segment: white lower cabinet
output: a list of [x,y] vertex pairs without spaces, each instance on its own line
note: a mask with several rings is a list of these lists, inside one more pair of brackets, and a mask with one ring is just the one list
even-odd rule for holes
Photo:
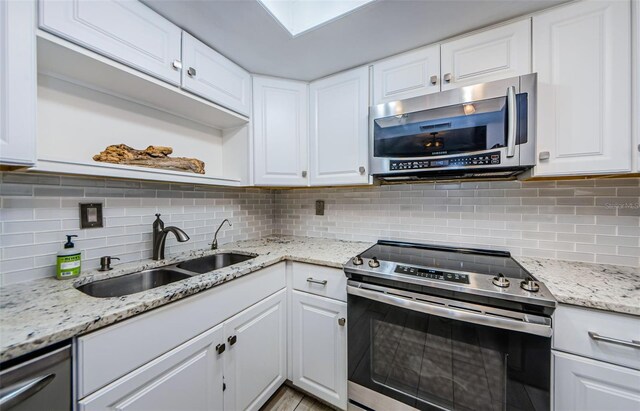
[[80,401],[78,407],[79,411],[102,410],[116,410],[121,411],[144,410],[166,411],[177,410],[221,410],[223,406],[223,368],[222,357],[217,351],[217,347],[223,344],[223,325],[221,324],[188,341],[131,373]]
[[286,301],[286,291],[284,289],[237,315],[224,323],[224,333],[227,346],[224,355],[224,377],[226,388],[224,395],[224,410],[258,410],[280,386],[286,379],[287,356]]
[[347,408],[347,342],[346,317],[347,303],[298,291],[292,291],[292,332],[293,384],[342,410]]
[[631,411],[640,409],[640,371],[614,365],[569,354],[553,351],[554,369],[554,410],[559,411],[597,411],[608,410]]

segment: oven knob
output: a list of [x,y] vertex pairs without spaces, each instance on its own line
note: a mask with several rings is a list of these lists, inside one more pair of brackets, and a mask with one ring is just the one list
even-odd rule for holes
[[531,292],[535,292],[539,291],[539,285],[533,278],[529,277],[528,277],[520,283],[520,287],[525,290]]
[[381,265],[380,264],[378,260],[377,257],[372,257],[372,259],[370,259],[368,263],[369,267],[373,268],[377,268]]
[[363,264],[363,260],[361,256],[362,255],[356,255],[352,260],[353,265],[357,265],[355,266],[361,265]]
[[499,287],[504,288],[509,287],[510,283],[510,281],[501,273],[500,272],[497,276],[493,277],[493,281],[492,279],[493,284]]

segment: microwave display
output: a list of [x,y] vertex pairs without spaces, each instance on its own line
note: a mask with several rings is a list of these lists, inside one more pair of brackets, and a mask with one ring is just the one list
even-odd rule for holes
[[[393,158],[414,158],[451,155],[496,149],[507,146],[507,138],[508,115],[506,97],[490,99],[421,111],[376,119],[374,123],[374,157]],[[517,95],[519,109],[526,109],[526,93]],[[519,133],[518,144],[525,142],[526,136]]]

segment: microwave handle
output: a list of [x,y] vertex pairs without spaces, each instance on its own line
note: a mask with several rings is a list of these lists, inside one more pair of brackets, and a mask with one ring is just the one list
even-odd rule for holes
[[515,153],[516,135],[518,127],[517,112],[517,104],[515,86],[510,86],[507,90],[507,107],[508,119],[507,128],[507,157],[514,157]]

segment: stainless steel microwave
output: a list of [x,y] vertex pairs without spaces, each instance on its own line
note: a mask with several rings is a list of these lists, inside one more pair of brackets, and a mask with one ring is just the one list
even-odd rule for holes
[[398,101],[390,102],[371,107],[370,160],[371,174],[385,181],[398,181],[418,179],[488,178],[509,178],[535,166],[535,122],[537,74],[530,74]]

